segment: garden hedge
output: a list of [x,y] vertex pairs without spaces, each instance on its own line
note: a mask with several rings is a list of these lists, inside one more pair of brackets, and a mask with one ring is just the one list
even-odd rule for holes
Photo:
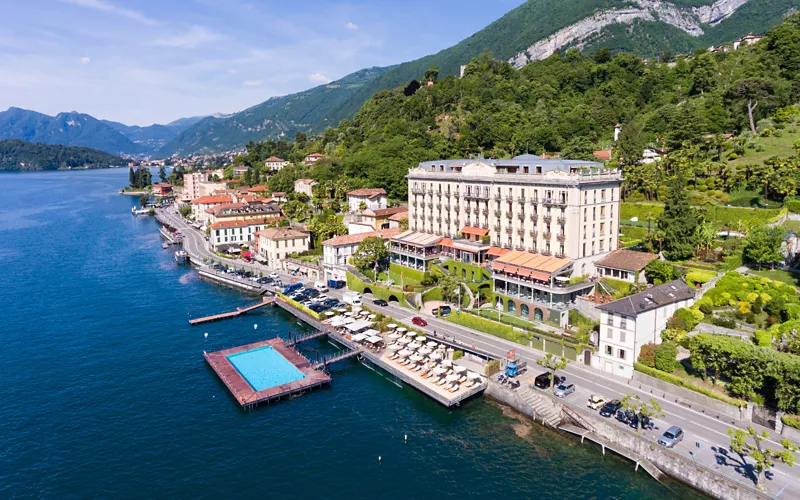
[[651,368],[635,361],[634,366],[635,370],[658,379],[693,391],[734,406],[739,407],[747,403],[743,400],[723,395],[695,385],[677,376]]

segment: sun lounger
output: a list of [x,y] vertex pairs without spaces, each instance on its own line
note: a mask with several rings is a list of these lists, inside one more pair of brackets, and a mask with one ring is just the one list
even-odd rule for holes
[[477,386],[478,385],[477,382],[473,381],[468,384],[465,385],[466,390],[467,389],[471,389]]
[[462,383],[466,381],[467,381],[467,377],[465,376],[463,376],[458,379],[458,383]]
[[420,365],[416,365],[413,369],[412,367],[412,371],[417,372],[419,372],[422,368],[422,366]]
[[431,375],[431,371],[429,370],[427,370],[420,375],[424,378],[429,378]]
[[436,386],[437,385],[441,386],[445,384],[446,380],[443,376],[439,381],[436,382]]
[[458,392],[459,388],[460,390],[460,385],[456,384],[454,384],[453,388],[449,391],[453,393]]
[[397,358],[399,356],[396,354],[391,354],[388,358],[389,360],[393,360]]

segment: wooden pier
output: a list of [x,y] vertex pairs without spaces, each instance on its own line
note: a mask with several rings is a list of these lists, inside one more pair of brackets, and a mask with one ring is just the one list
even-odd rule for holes
[[362,349],[355,350],[345,350],[329,357],[325,357],[323,360],[316,363],[312,366],[316,369],[326,368],[330,364],[346,359],[356,356],[362,353]]
[[234,311],[189,320],[189,323],[194,326],[195,325],[237,317],[257,309],[273,304],[275,298],[266,298],[261,302],[245,308],[241,308]]

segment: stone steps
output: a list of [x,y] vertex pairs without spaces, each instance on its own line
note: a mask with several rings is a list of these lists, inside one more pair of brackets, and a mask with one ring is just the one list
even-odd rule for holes
[[540,420],[547,425],[553,428],[557,428],[561,423],[562,419],[560,413],[547,400],[530,389],[521,387],[520,390],[520,397],[524,403],[528,405],[534,410],[536,418]]

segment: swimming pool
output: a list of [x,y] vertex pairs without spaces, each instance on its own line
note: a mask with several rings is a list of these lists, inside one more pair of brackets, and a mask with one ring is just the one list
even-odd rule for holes
[[257,349],[229,355],[227,359],[236,369],[255,391],[261,391],[276,386],[306,378],[298,369],[271,346],[266,346]]

